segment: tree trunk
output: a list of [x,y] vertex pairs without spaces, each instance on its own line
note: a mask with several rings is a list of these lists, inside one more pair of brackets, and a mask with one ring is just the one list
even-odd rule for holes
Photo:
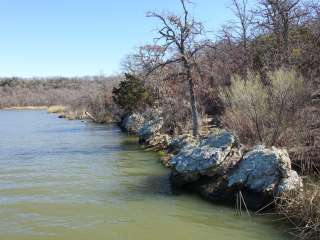
[[283,33],[283,63],[284,66],[287,67],[289,66],[289,27],[286,25],[285,25]]
[[200,127],[199,116],[197,108],[197,104],[195,95],[194,90],[194,86],[193,79],[192,79],[190,67],[188,65],[187,70],[187,75],[189,87],[190,99],[191,109],[193,128],[193,136],[198,137],[200,133]]

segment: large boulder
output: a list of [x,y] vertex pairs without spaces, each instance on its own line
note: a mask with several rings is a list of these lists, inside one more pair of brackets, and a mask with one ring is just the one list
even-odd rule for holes
[[140,128],[144,125],[145,121],[146,121],[144,116],[143,115],[143,114],[134,113],[132,114],[127,116],[122,120],[121,124],[121,128],[125,131],[131,134],[137,134]]
[[238,165],[228,177],[228,188],[244,189],[251,192],[265,194],[263,195],[275,196],[285,191],[298,190],[301,186],[302,181],[296,172],[291,169],[291,161],[286,150],[273,147],[269,149],[262,146],[258,146],[246,154]]
[[196,139],[193,135],[189,134],[181,134],[183,135],[179,135],[172,138],[168,147],[168,152],[174,154],[176,154],[184,148],[185,146],[190,145],[196,144],[197,140]]
[[149,120],[150,121],[145,121],[143,125],[139,128],[137,134],[138,134],[140,143],[144,143],[155,136],[158,132],[159,133],[163,125],[163,120],[161,117],[157,117],[157,118]]
[[141,113],[134,113],[124,118],[121,124],[122,129],[128,133],[138,135],[140,142],[143,143],[154,136],[158,133],[159,133],[163,125],[163,119],[161,116],[161,111],[157,109],[147,109],[145,112]]
[[181,185],[186,184],[198,180],[202,176],[211,177],[219,175],[223,175],[239,161],[241,157],[241,148],[235,136],[231,133],[223,130],[221,133],[208,135],[210,136],[197,142],[188,144],[182,148],[180,152],[170,160],[170,164],[174,170],[174,178],[177,182],[174,184]]
[[167,149],[170,144],[171,140],[171,138],[170,136],[166,134],[162,134],[158,132],[151,137],[144,141],[144,143],[145,147],[150,149],[150,148],[156,151],[158,150],[162,150]]

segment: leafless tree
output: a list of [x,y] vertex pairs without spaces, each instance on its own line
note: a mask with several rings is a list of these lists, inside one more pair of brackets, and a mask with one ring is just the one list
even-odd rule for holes
[[169,64],[180,63],[182,70],[180,74],[183,75],[185,80],[188,84],[190,99],[193,128],[193,135],[198,136],[200,132],[200,124],[195,91],[195,72],[197,71],[196,58],[197,53],[203,48],[204,44],[201,43],[201,39],[204,33],[204,28],[203,24],[195,20],[190,14],[187,7],[187,5],[191,3],[187,0],[180,0],[181,5],[184,13],[181,16],[169,13],[165,13],[149,12],[146,16],[158,19],[161,23],[159,30],[158,28],[159,37],[155,39],[156,43],[160,45],[166,55],[166,59],[156,66],[153,67],[153,70],[164,67]]
[[293,26],[297,26],[306,14],[301,0],[259,0],[259,6],[254,12],[256,16],[256,22],[258,26],[266,30],[275,34],[277,40],[277,44],[279,52],[279,62],[284,65],[288,65],[289,61],[289,36],[290,30]]
[[248,0],[232,0],[232,4],[231,9],[236,17],[236,21],[231,23],[233,27],[236,34],[236,40],[241,43],[243,57],[242,62],[241,71],[243,76],[245,76],[248,69],[250,53],[249,48],[249,43],[251,35],[251,29],[252,25],[253,15],[249,8],[248,7]]

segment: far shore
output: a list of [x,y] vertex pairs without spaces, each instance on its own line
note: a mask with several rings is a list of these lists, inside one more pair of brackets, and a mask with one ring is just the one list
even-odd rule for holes
[[47,110],[48,108],[48,106],[16,106],[12,107],[0,108],[0,110]]

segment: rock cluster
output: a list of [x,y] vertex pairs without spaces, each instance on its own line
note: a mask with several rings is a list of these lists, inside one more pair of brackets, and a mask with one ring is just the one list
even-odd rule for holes
[[291,162],[288,154],[286,150],[261,146],[257,146],[251,150],[244,153],[243,149],[233,134],[228,132],[223,131],[215,135],[211,135],[195,144],[187,144],[177,155],[172,157],[168,165],[172,167],[173,171],[171,179],[174,185],[180,187],[184,186],[198,192],[206,198],[214,201],[218,201],[234,203],[236,197],[239,192],[243,194],[248,207],[254,209],[259,209],[272,202],[274,198],[291,191],[299,191],[302,187],[302,180],[296,172],[291,169]]
[[209,200],[234,203],[237,195],[241,192],[249,208],[258,209],[272,202],[274,198],[290,191],[299,191],[302,186],[302,181],[298,174],[291,169],[291,162],[287,151],[283,149],[271,148],[267,148],[263,146],[257,146],[249,150],[245,150],[236,137],[231,133],[227,131],[221,130],[215,133],[210,133],[208,136],[197,139],[188,134],[177,136],[173,138],[165,134],[161,134],[161,129],[163,125],[163,120],[158,111],[152,111],[147,114],[133,114],[122,123],[127,132],[138,134],[139,141],[147,146],[157,150],[166,150],[167,154],[161,160],[163,164],[172,169],[171,180],[173,185],[179,187],[185,187],[196,191]]
[[171,178],[174,185],[180,187],[184,186],[198,192],[207,199],[218,202],[228,202],[234,204],[236,197],[240,191],[243,195],[247,206],[252,209],[260,209],[272,202],[275,198],[291,191],[300,191],[302,187],[302,180],[297,173],[291,169],[291,162],[288,154],[286,150],[274,148],[267,148],[263,146],[257,146],[245,153],[235,136],[228,132],[223,132],[216,135],[210,135],[208,138],[201,140],[196,144],[190,144],[185,146],[177,155],[172,157],[168,165],[172,167],[173,171]]

